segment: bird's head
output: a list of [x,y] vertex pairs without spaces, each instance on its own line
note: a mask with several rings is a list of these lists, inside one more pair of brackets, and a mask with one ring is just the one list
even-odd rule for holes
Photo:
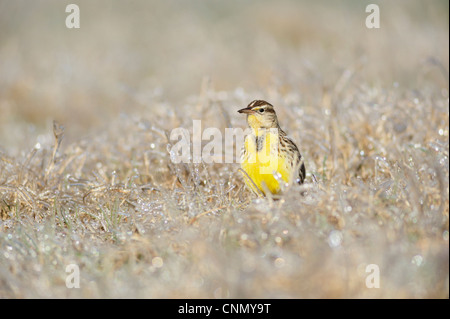
[[247,122],[250,127],[255,130],[259,129],[263,129],[278,128],[278,123],[277,116],[273,106],[269,103],[263,100],[254,100],[245,108],[238,110],[239,113],[247,114]]

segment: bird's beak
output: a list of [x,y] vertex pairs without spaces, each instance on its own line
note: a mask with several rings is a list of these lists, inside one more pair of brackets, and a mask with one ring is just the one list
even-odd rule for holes
[[254,111],[250,108],[245,108],[238,110],[239,113],[250,114],[254,113],[256,111]]

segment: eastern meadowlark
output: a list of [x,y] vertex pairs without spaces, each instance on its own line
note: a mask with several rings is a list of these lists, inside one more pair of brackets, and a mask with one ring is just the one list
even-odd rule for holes
[[247,114],[247,121],[248,125],[251,129],[251,133],[246,136],[241,153],[241,165],[246,185],[255,193],[260,196],[266,195],[268,191],[274,194],[278,194],[282,188],[280,184],[296,182],[302,184],[305,177],[305,168],[302,157],[296,145],[286,134],[280,127],[278,121],[273,105],[263,100],[254,100],[245,108],[237,112]]

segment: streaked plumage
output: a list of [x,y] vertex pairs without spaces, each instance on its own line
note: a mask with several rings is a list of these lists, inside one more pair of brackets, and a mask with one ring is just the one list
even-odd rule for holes
[[241,166],[246,184],[252,191],[259,195],[264,195],[269,191],[273,194],[277,194],[281,191],[280,183],[291,183],[294,181],[302,185],[305,177],[305,167],[300,152],[295,144],[279,126],[276,112],[271,104],[262,100],[255,100],[245,108],[237,112],[247,114],[247,123],[252,130],[251,134],[247,135],[241,152]]

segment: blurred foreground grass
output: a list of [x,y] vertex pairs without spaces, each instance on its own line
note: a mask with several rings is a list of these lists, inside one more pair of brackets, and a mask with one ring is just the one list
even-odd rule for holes
[[[130,2],[78,1],[81,11],[81,30],[66,30],[64,5],[59,2],[0,1],[0,297],[13,298],[45,297],[270,298],[449,298],[449,192],[448,1],[380,1],[381,29],[372,31],[364,27],[366,3],[320,1],[314,4],[304,1],[207,1]],[[173,164],[170,159],[168,133],[177,126],[192,129],[192,119],[202,119],[202,127],[244,127],[245,121],[235,111],[257,97],[274,103],[282,125],[297,143],[306,159],[308,184],[291,187],[281,200],[255,199],[243,187],[237,164]],[[70,264],[80,265],[81,289],[66,289],[66,268]],[[369,289],[365,286],[367,264],[380,266],[381,289]],[[52,128],[52,119],[64,124],[64,132],[58,124]]]

